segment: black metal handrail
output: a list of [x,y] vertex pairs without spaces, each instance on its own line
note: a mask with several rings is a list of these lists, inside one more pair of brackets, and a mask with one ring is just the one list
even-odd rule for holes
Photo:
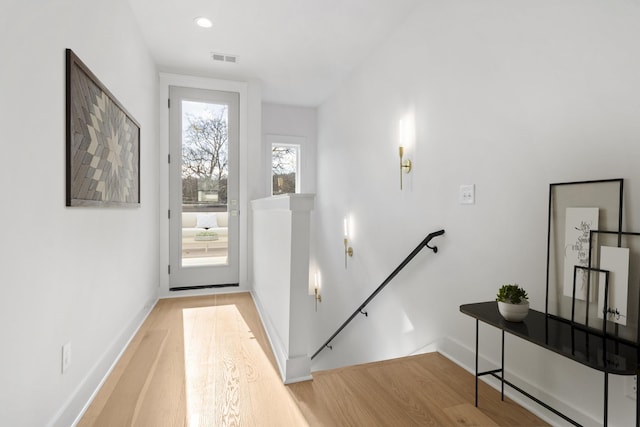
[[330,343],[358,314],[363,314],[368,317],[368,313],[363,311],[364,309],[401,270],[425,247],[429,248],[436,254],[438,250],[437,246],[429,246],[429,242],[435,237],[443,235],[445,233],[444,229],[428,234],[426,237],[401,263],[382,283],[353,313],[310,358],[313,359],[325,348],[331,348]]

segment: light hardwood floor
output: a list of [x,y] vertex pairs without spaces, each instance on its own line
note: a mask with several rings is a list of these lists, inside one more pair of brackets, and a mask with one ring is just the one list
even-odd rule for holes
[[287,386],[282,384],[268,341],[251,297],[247,292],[221,295],[160,300],[138,332],[81,420],[78,426],[148,426],[152,427],[247,426],[541,426],[545,423],[510,401],[501,402],[497,391],[481,383],[480,409],[473,407],[474,377],[439,354],[434,353],[314,373],[314,380]]

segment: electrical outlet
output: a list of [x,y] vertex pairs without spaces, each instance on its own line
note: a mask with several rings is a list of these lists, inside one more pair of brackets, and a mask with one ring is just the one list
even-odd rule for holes
[[629,376],[625,377],[625,395],[629,398],[633,400],[636,400],[637,392],[637,376],[633,375],[634,376]]
[[469,185],[460,185],[459,190],[459,204],[475,204],[475,184]]
[[71,363],[71,343],[69,342],[62,346],[62,357],[61,370],[62,374],[66,373]]

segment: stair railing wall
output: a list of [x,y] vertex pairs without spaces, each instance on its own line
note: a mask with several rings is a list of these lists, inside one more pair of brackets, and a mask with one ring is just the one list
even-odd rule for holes
[[445,233],[445,230],[438,230],[427,235],[420,243],[400,264],[373,292],[351,315],[310,358],[313,359],[326,348],[332,349],[331,343],[354,318],[360,314],[367,315],[369,314],[364,310],[369,303],[382,291],[413,258],[425,248],[431,249],[435,253],[439,252],[437,246],[430,246],[429,244],[432,239]]
[[266,331],[284,383],[291,383],[311,379],[308,333],[310,322],[309,308],[311,306],[308,294],[310,246],[310,214],[314,206],[315,194],[286,194],[252,201],[252,239],[253,287],[252,294]]

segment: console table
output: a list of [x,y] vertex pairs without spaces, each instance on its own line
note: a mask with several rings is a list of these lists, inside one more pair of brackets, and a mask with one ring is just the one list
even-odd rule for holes
[[[523,322],[508,322],[500,314],[495,301],[461,305],[459,311],[476,319],[475,378],[475,405],[478,406],[478,378],[485,375],[491,375],[501,381],[501,395],[504,400],[504,385],[507,385],[574,425],[579,426],[580,424],[505,379],[504,374],[505,353],[504,348],[504,337],[506,332],[604,373],[604,420],[603,425],[607,427],[608,415],[608,374],[626,375],[638,375],[640,368],[638,364],[640,348],[635,344],[608,336],[604,337],[601,332],[578,326],[566,320],[531,309]],[[502,360],[500,369],[483,372],[478,372],[478,334],[480,321],[502,330]],[[636,398],[636,426],[638,426],[640,403]]]

